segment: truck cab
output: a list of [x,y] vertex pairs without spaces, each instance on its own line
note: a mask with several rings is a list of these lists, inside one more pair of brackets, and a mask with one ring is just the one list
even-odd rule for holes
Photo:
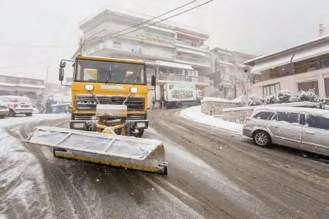
[[[106,57],[88,56],[77,56],[73,63],[74,72],[73,75],[73,81],[71,85],[72,105],[72,110],[70,127],[74,129],[78,129],[94,131],[93,120],[95,120],[96,108],[98,104],[103,105],[125,105],[127,110],[127,118],[124,118],[127,128],[126,134],[140,137],[143,135],[144,129],[148,128],[147,112],[148,106],[148,90],[145,67],[145,61],[133,59],[122,59]],[[64,74],[64,69],[68,60],[62,60],[60,66],[59,79],[63,82]],[[113,118],[113,123],[119,118]]]

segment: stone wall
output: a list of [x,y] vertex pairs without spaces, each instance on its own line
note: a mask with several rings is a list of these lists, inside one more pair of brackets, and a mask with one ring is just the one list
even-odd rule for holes
[[206,114],[209,115],[220,115],[223,113],[223,109],[228,108],[238,107],[242,105],[241,104],[237,102],[227,100],[218,98],[204,98],[201,102],[201,112]]
[[222,115],[223,120],[229,121],[232,122],[239,123],[243,124],[247,118],[251,116],[253,112],[254,108],[255,107],[239,107],[235,108],[227,108],[223,110]]
[[272,104],[260,106],[236,107],[234,108],[226,108],[222,110],[222,118],[227,121],[243,124],[247,118],[251,116],[255,108],[268,107],[276,107],[276,106],[280,107],[284,106],[285,107],[305,107],[316,108],[320,107],[318,103],[308,102],[296,102],[294,103]]

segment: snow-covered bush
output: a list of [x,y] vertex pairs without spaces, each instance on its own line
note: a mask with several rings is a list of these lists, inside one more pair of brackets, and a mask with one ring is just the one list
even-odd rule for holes
[[286,103],[290,102],[290,99],[292,95],[290,91],[280,91],[277,96],[278,102],[281,103]]
[[269,95],[271,96],[266,97],[264,103],[267,104],[273,104],[278,102],[278,100],[277,96],[273,95]]
[[257,106],[263,104],[263,103],[262,99],[254,96],[253,96],[249,98],[248,105],[251,106]]
[[320,100],[319,96],[315,94],[314,90],[311,90],[307,91],[303,91],[299,92],[299,101],[303,102],[304,101],[315,102],[319,102]]
[[288,91],[280,91],[277,95],[273,95],[261,98],[255,97],[254,96],[250,98],[249,97],[248,105],[251,106],[255,106],[265,104],[285,103],[296,102],[320,102],[320,98],[319,97],[314,91],[315,90],[311,90],[307,91],[301,91],[296,93],[292,93]]

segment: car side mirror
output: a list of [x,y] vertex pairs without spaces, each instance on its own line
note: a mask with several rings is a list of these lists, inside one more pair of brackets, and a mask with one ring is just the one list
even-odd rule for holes
[[152,86],[156,86],[156,79],[155,75],[152,75],[151,80],[151,84]]

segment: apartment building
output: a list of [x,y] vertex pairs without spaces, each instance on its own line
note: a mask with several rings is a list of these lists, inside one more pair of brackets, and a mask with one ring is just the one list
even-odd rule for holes
[[1,76],[0,74],[0,95],[12,95],[27,96],[31,98],[36,98],[43,93],[43,92],[45,88],[45,84],[43,79],[30,78],[26,77],[21,77],[9,75],[2,74]]
[[292,92],[312,90],[322,98],[329,98],[329,35],[326,35],[311,41],[280,51],[267,55],[262,56],[245,62],[245,64],[252,66],[251,72],[255,75],[255,79],[251,89],[251,95],[260,96],[276,95],[281,90],[287,90]]
[[193,81],[200,87],[207,87],[213,83],[206,75],[211,71],[211,60],[209,47],[205,45],[205,41],[210,37],[208,35],[192,30],[163,23],[159,23],[142,28],[137,31],[131,32],[126,29],[132,26],[137,25],[146,20],[146,18],[125,13],[109,10],[105,10],[94,17],[83,22],[80,27],[83,33],[83,43],[80,53],[90,55],[107,56],[127,58],[127,57],[136,58],[140,58],[146,61],[148,66],[147,71],[148,75],[157,75],[158,83],[164,83],[168,80],[173,81]]
[[216,47],[211,50],[212,58],[211,72],[210,76],[214,83],[214,87],[220,91],[220,96],[227,99],[233,99],[239,96],[246,94],[250,86],[250,71],[251,67],[243,63],[246,61],[256,57],[255,56],[235,51],[233,51]]

